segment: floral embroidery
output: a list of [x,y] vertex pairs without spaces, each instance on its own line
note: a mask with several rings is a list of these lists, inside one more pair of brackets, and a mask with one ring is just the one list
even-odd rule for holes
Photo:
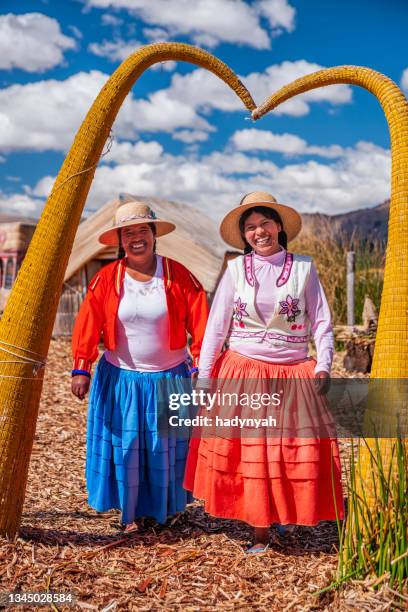
[[251,332],[253,331],[230,330],[230,337],[243,338],[252,338],[262,340],[266,338],[273,340],[277,340],[289,343],[293,343],[298,344],[307,343],[310,339],[309,335],[297,336],[280,334],[272,332],[263,331],[257,332],[258,331]]
[[279,314],[287,314],[287,322],[295,322],[296,318],[302,311],[298,308],[299,299],[293,298],[288,294],[285,300],[279,302],[281,307]]
[[246,310],[247,303],[242,302],[240,297],[239,296],[235,302],[234,300],[234,305],[233,314],[232,316],[234,320],[235,318],[234,325],[242,327],[246,326],[245,325],[241,318],[244,316],[249,316],[249,314]]

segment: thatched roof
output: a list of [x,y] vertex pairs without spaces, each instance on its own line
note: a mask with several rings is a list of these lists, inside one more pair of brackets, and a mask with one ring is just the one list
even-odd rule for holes
[[7,223],[16,223],[26,225],[37,225],[37,220],[33,218],[9,213],[0,213],[0,224]]
[[[157,244],[157,250],[159,254],[170,257],[187,266],[200,281],[207,291],[212,291],[215,286],[222,263],[226,246],[219,236],[217,225],[209,218],[193,207],[157,198],[137,196],[138,200],[150,202],[158,217],[167,219],[175,223],[177,227],[175,231],[158,239]],[[116,199],[109,202],[79,225],[65,276],[66,281],[70,278],[89,261],[96,258],[105,258],[114,252],[111,247],[106,247],[98,242],[98,236],[106,229],[111,228],[115,210],[120,201]]]
[[7,214],[0,214],[0,251],[24,251],[27,249],[35,229],[36,223],[33,219]]

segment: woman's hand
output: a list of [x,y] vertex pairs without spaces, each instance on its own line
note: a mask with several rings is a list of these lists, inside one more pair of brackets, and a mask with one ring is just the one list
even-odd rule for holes
[[320,371],[315,374],[315,379],[314,381],[316,390],[319,395],[326,395],[330,388],[330,376],[328,372],[324,371]]
[[90,378],[85,375],[78,374],[72,377],[71,389],[73,394],[81,400],[84,399],[89,389],[90,383]]

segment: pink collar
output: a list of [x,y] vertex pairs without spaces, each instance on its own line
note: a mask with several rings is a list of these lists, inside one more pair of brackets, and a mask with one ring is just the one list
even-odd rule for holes
[[282,246],[279,251],[269,256],[262,256],[257,254],[253,251],[254,264],[255,268],[264,264],[271,264],[279,266],[283,265],[285,259],[286,253],[285,248],[284,250]]
[[[293,254],[286,251],[282,269],[280,274],[276,282],[276,286],[280,287],[287,283],[288,279],[289,279],[293,263]],[[244,256],[244,266],[246,279],[250,286],[255,286],[254,263],[254,254],[253,252]],[[273,263],[274,259],[279,261],[282,251],[278,251],[280,252],[266,258],[261,258]],[[259,258],[262,256],[257,256],[255,257]]]

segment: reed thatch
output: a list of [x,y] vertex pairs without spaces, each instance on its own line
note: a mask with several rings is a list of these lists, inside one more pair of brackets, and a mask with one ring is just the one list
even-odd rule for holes
[[29,244],[35,229],[35,222],[28,223],[20,221],[2,222],[1,217],[0,218],[0,253],[2,254],[6,252],[17,252],[19,253],[27,250]]
[[35,229],[36,224],[34,220],[28,218],[5,214],[0,214],[0,312],[3,310],[16,276],[18,270],[26,252]]

